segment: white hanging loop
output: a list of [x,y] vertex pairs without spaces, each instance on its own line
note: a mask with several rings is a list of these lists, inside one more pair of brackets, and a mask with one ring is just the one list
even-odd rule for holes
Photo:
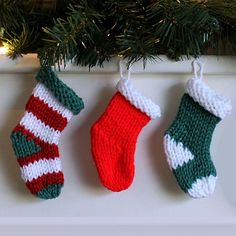
[[202,62],[198,60],[194,60],[192,63],[194,72],[194,78],[197,79],[202,80],[203,76],[203,68],[204,66]]
[[[123,59],[120,59],[119,64],[119,68],[120,76],[122,80],[130,80],[131,76],[131,66],[129,66],[128,71],[125,67],[125,70],[124,67]],[[127,72],[127,77],[124,76],[126,75],[123,75]]]

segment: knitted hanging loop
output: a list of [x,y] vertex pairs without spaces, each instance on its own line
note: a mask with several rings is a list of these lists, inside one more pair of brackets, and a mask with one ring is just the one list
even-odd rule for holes
[[[128,101],[133,105],[148,115],[151,119],[155,119],[160,116],[160,108],[148,98],[142,95],[133,85],[131,81],[131,76],[132,68],[130,67],[129,66],[128,70],[124,70],[123,63],[121,59],[119,65],[120,74],[120,78],[121,78],[116,87],[119,92],[124,96],[125,96]],[[126,72],[127,76],[124,76]]]
[[192,63],[193,68],[194,72],[194,78],[197,79],[202,80],[203,76],[203,68],[204,66],[202,62],[198,60],[194,60]]
[[[119,63],[119,67],[120,77],[122,80],[130,80],[131,76],[132,68],[129,64],[128,70],[126,69],[128,68],[124,69],[124,63],[123,59],[120,59]],[[127,76],[125,76],[125,73],[127,73]]]

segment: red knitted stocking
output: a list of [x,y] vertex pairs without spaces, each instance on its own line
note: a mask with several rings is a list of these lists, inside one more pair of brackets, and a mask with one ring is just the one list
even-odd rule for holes
[[134,155],[137,138],[141,130],[150,120],[160,116],[160,110],[158,106],[154,104],[151,100],[143,96],[136,90],[134,88],[128,79],[121,79],[117,86],[118,91],[113,97],[105,111],[102,115],[91,128],[91,133],[92,153],[101,181],[105,187],[113,191],[121,191],[127,189],[132,183],[134,176]]

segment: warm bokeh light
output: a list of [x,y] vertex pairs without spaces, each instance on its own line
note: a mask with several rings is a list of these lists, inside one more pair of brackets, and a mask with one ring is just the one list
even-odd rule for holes
[[9,50],[8,47],[4,46],[1,46],[0,49],[0,54],[3,55],[7,54],[8,50]]

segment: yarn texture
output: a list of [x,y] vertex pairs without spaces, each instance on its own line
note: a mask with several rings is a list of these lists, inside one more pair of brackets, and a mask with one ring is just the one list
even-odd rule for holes
[[101,181],[104,186],[110,190],[116,192],[127,189],[133,181],[135,170],[134,158],[137,140],[139,134],[144,126],[152,119],[154,119],[160,116],[160,107],[154,103],[149,99],[145,97],[138,91],[134,88],[130,80],[122,78],[117,85],[117,91],[109,103],[106,109],[99,119],[94,124],[91,129],[91,150],[98,172]]
[[31,193],[42,199],[51,199],[59,196],[62,187],[64,183],[64,177],[59,154],[58,145],[61,134],[74,114],[78,114],[80,110],[84,107],[82,100],[70,88],[60,81],[51,69],[52,68],[41,68],[36,77],[39,81],[33,91],[33,92],[26,105],[25,112],[19,123],[14,129],[11,135],[12,145],[20,167],[22,178]]
[[164,140],[164,147],[168,163],[175,176],[178,183],[182,190],[194,198],[199,198],[206,197],[214,192],[217,178],[217,173],[210,154],[210,146],[214,129],[221,120],[223,118],[231,112],[231,104],[229,99],[221,95],[212,90],[199,78],[193,78],[188,81],[186,87],[186,93],[183,95],[177,115],[171,126],[169,128],[165,133]]
[[152,119],[155,119],[161,115],[160,108],[148,98],[142,95],[139,91],[135,89],[130,80],[123,79],[119,81],[116,87],[117,89],[130,103],[143,112]]

